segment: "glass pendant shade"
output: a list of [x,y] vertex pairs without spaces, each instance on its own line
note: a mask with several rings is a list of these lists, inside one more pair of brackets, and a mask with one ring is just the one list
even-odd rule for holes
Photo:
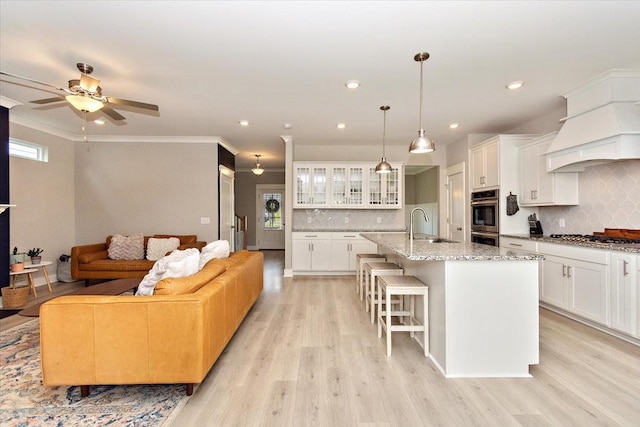
[[252,172],[257,176],[259,176],[263,174],[264,170],[265,169],[261,168],[259,161],[260,155],[255,155],[256,157],[256,165],[253,169],[252,167]]
[[420,129],[418,137],[414,139],[411,143],[409,148],[409,152],[414,153],[427,153],[435,151],[435,145],[432,140],[425,135],[424,129]]
[[423,64],[430,56],[427,52],[422,52],[414,55],[414,60],[420,62],[420,107],[419,111],[420,117],[420,129],[418,133],[418,137],[413,140],[410,145],[409,150],[410,153],[427,153],[435,151],[435,145],[433,141],[425,135],[425,131],[422,125],[423,103]]
[[375,170],[376,173],[384,174],[389,173],[393,170],[391,166],[386,160],[385,153],[385,147],[386,125],[386,113],[390,108],[390,106],[381,106],[379,110],[382,110],[384,114],[383,125],[383,155],[381,161],[376,165]]
[[91,113],[103,108],[104,104],[100,101],[92,98],[88,96],[74,95],[69,95],[65,97],[68,102],[75,108],[80,111],[87,112]]

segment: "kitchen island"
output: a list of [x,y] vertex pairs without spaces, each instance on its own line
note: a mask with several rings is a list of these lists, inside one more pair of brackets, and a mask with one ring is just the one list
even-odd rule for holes
[[[529,377],[529,365],[537,364],[539,359],[538,290],[538,261],[544,259],[543,255],[479,244],[447,241],[432,243],[419,234],[411,244],[407,233],[361,233],[362,236],[378,245],[378,252],[387,256],[388,261],[397,263],[403,267],[406,275],[416,276],[429,286],[429,341],[430,358],[446,377]],[[421,322],[424,318],[424,313],[417,312],[416,316]]]

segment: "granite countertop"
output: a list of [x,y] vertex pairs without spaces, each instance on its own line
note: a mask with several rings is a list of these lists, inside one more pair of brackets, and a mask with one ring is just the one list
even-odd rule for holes
[[[482,244],[447,241],[436,243],[430,243],[424,240],[414,240],[412,248],[406,231],[401,233],[361,233],[362,236],[375,243],[385,247],[397,254],[411,260],[442,261],[484,261],[488,260],[497,261],[540,260],[544,259],[544,255],[517,250],[496,247]],[[422,237],[426,236],[417,234],[416,237]]]
[[292,230],[292,232],[334,232],[349,233],[353,232],[360,233],[366,232],[367,233],[403,233],[407,231],[404,229],[386,230],[388,229],[360,229],[356,228],[340,229],[303,229],[297,228]]
[[623,251],[623,252],[640,254],[640,245],[636,244],[616,244],[610,243],[588,242],[573,241],[556,238],[551,238],[550,236],[546,235],[539,236],[526,234],[501,234],[501,237],[513,238],[539,242],[550,243],[573,246],[578,246],[586,248],[606,250]]

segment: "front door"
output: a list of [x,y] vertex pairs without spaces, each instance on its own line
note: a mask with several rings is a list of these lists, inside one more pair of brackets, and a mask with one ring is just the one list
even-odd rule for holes
[[465,190],[465,183],[464,178],[465,172],[464,167],[464,163],[449,167],[446,171],[447,175],[447,216],[448,238],[457,241],[465,241],[465,202],[464,198]]
[[285,186],[281,184],[265,184],[256,186],[257,191],[256,202],[256,245],[258,249],[279,249],[284,250],[285,246],[284,231],[284,200]]

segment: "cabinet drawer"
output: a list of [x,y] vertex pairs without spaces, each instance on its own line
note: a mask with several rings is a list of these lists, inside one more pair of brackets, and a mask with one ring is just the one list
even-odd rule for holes
[[335,232],[337,233],[332,233],[332,239],[337,240],[356,240],[358,239],[367,240],[362,237],[361,237],[359,232],[343,232],[345,233],[339,232],[341,233]]
[[298,240],[302,239],[306,240],[313,239],[331,239],[332,235],[332,232],[316,232],[311,231],[307,232],[292,232],[292,240]]
[[538,252],[538,242],[530,240],[504,237],[500,237],[500,247],[521,250],[529,252]]
[[609,255],[607,251],[598,249],[592,249],[575,246],[540,242],[538,245],[538,251],[543,254],[553,255],[600,264],[609,264]]

